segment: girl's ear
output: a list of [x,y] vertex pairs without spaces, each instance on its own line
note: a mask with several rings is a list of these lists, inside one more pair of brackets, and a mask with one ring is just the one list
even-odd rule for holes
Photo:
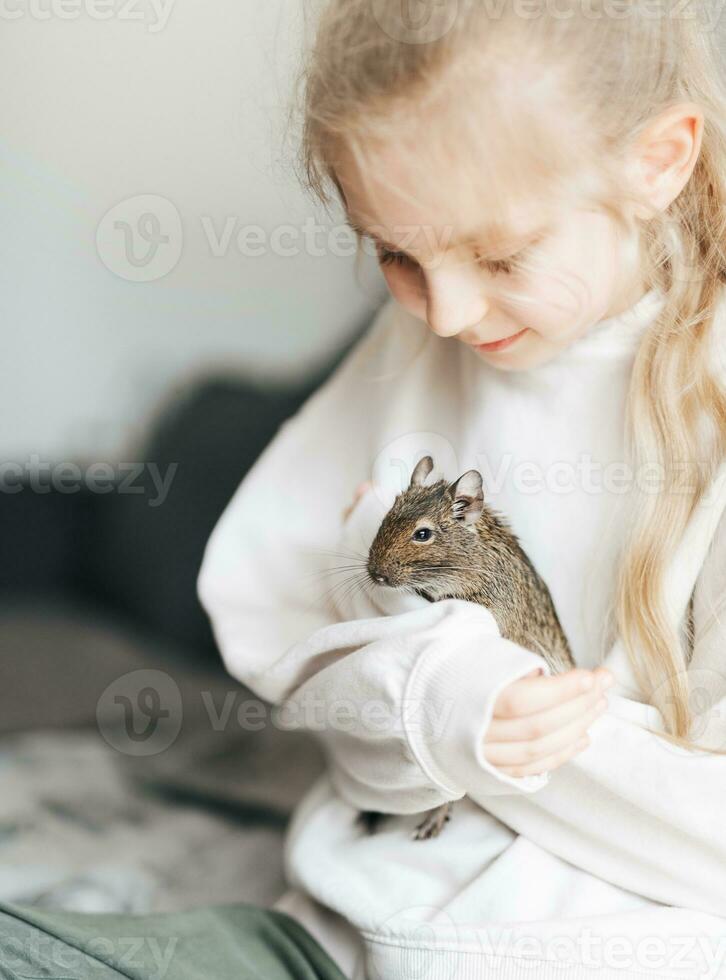
[[412,475],[409,486],[423,485],[426,479],[431,472],[434,464],[431,456],[424,456],[417,464]]
[[482,514],[484,500],[483,495],[482,478],[478,470],[469,470],[461,476],[447,488],[453,499],[452,511],[455,519],[467,524],[475,523]]
[[693,172],[701,149],[704,121],[704,111],[695,103],[687,102],[672,106],[651,120],[637,138],[631,149],[628,162],[628,169],[635,189],[655,211],[663,211],[677,198]]

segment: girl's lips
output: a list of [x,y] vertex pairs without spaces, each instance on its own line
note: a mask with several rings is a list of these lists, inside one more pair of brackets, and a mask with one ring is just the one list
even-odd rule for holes
[[498,351],[506,348],[510,346],[520,337],[525,333],[526,333],[528,328],[524,328],[524,329],[506,338],[490,343],[475,345],[475,349],[488,352],[493,351]]

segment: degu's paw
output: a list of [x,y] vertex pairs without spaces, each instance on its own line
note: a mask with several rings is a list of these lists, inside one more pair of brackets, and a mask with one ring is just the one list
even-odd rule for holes
[[450,820],[451,814],[451,805],[447,803],[428,812],[423,821],[417,825],[416,830],[413,836],[413,840],[423,840],[438,836],[441,832],[446,822]]

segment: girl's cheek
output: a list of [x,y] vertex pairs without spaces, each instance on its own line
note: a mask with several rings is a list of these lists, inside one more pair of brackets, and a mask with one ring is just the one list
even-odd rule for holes
[[565,338],[577,314],[577,305],[573,300],[571,292],[559,282],[555,273],[544,271],[519,278],[509,283],[514,295],[502,292],[499,308],[515,326],[528,328],[545,341],[557,344],[559,340]]
[[539,319],[554,322],[558,322],[564,326],[580,319],[590,304],[592,299],[590,284],[577,272],[570,269],[561,269],[540,275],[530,281],[527,293],[530,309],[539,309]]

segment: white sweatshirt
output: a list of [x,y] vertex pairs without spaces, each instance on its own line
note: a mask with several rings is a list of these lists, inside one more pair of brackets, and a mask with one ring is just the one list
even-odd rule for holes
[[[241,484],[210,538],[198,585],[227,668],[257,696],[276,705],[271,718],[279,727],[315,730],[326,751],[328,769],[299,804],[288,831],[285,857],[291,891],[277,905],[306,925],[350,977],[390,980],[473,980],[477,978],[726,978],[726,757],[685,752],[645,729],[663,729],[661,715],[644,701],[607,615],[634,477],[624,463],[624,405],[632,362],[639,340],[662,306],[662,296],[651,291],[624,315],[602,321],[550,363],[528,372],[499,372],[455,339],[440,339],[390,299],[340,367],[281,429]],[[367,548],[394,496],[407,486],[416,461],[427,453],[435,460],[431,481],[480,469],[487,502],[505,515],[551,592],[578,666],[606,664],[616,676],[607,711],[590,728],[591,746],[554,772],[514,779],[488,763],[481,752],[494,702],[503,686],[546,663],[543,658],[501,637],[491,612],[461,599],[434,603],[362,581]],[[682,625],[694,586],[695,645],[689,668],[701,744],[726,749],[726,669],[726,463],[691,522],[667,579],[670,614]],[[446,801],[457,801],[441,836],[424,842],[410,837],[423,812]],[[355,821],[361,809],[393,813],[368,837]],[[341,513],[366,478],[374,483],[342,527]],[[723,345],[713,356],[723,366]]]

